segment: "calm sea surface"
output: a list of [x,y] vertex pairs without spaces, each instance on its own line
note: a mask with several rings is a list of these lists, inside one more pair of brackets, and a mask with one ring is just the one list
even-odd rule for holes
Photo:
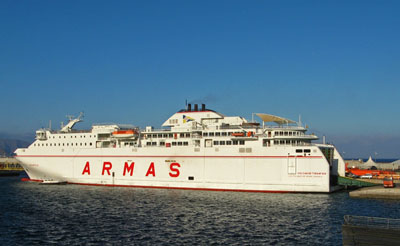
[[0,177],[0,245],[172,245],[337,245],[341,244],[341,227],[344,214],[400,218],[400,201],[350,199],[347,192],[329,194],[282,194],[198,191],[146,189],[68,185],[41,185],[37,183],[22,182],[19,177]]

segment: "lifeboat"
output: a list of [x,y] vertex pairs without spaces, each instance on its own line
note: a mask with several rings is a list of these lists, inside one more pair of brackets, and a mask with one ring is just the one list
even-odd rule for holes
[[238,132],[240,133],[237,132],[236,133],[232,133],[232,136],[238,137],[242,137],[246,135],[242,132]]
[[115,137],[118,138],[130,138],[135,136],[136,135],[136,131],[135,131],[131,129],[132,130],[121,130],[115,131],[111,134]]

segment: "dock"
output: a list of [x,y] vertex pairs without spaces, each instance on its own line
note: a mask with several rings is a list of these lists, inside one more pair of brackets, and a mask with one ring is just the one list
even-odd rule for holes
[[373,186],[382,185],[382,180],[374,180],[372,179],[368,180],[362,179],[358,179],[346,177],[339,176],[338,179],[338,184],[344,186],[346,189],[350,187],[368,187]]
[[360,189],[349,192],[349,196],[353,198],[366,198],[387,199],[400,199],[400,187],[397,183],[397,187],[391,188],[384,188],[383,185],[377,186],[360,188]]
[[0,160],[0,176],[16,176],[20,175],[20,173],[24,171],[24,170],[19,163],[15,158],[7,157],[1,157]]
[[344,218],[344,223],[342,226],[342,233],[343,245],[347,246],[360,245],[397,245],[400,240],[400,219],[382,218],[377,217],[355,216],[346,215]]

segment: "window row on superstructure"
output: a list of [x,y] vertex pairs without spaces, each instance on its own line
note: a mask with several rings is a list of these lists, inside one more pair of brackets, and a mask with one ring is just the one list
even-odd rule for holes
[[[151,133],[153,134],[148,133],[143,135],[145,139],[150,138],[178,138],[176,137],[183,138],[190,138],[192,134],[188,133]],[[239,132],[203,132],[202,135],[204,137],[208,137],[231,136],[235,133],[244,133],[241,131]],[[275,133],[274,131],[274,136],[303,136],[304,134],[303,132],[297,131],[276,131]]]
[[303,136],[304,134],[304,132],[298,131],[275,131],[274,134],[274,136]]
[[181,138],[190,138],[190,133],[155,133],[149,134],[150,133],[142,135],[147,139],[148,138],[177,138],[179,136]]
[[[83,135],[69,134],[70,135],[69,138],[79,138],[76,136],[79,136],[81,138],[86,138],[86,136],[88,136],[88,138],[96,138],[96,135]],[[49,136],[49,139],[56,139],[58,135],[59,140],[60,139],[61,139],[63,135],[63,138],[68,138],[68,136],[64,134],[57,134],[57,135]]]
[[203,132],[203,136],[207,137],[207,136],[211,137],[216,136],[233,136],[231,135],[235,132]]
[[33,146],[38,147],[43,146],[41,147],[48,146],[52,147],[63,146],[92,146],[93,144],[92,142],[86,143],[88,142],[80,143],[73,143],[67,142],[69,143],[34,143]]
[[[243,133],[242,130],[241,132],[203,132],[203,136],[207,137],[207,136],[211,137],[216,136],[216,137],[221,136],[231,136],[235,133],[235,134],[239,133]],[[276,131],[275,133],[274,131],[274,136],[303,136],[304,134],[303,132],[297,131]],[[271,132],[269,132],[269,136],[271,136]],[[254,133],[252,132],[250,131],[250,133]]]
[[[294,146],[301,145],[306,145],[312,143],[308,140],[273,140],[273,144],[276,145],[296,145]],[[265,143],[264,146],[266,146]]]
[[231,141],[213,141],[213,144],[216,145],[244,145],[245,143],[245,141],[244,140],[236,141],[238,140],[235,140]]
[[187,146],[190,144],[186,141],[176,141],[169,143],[165,143],[164,141],[160,141],[159,144],[160,145],[157,145],[157,142],[146,142],[146,146],[166,146],[169,147],[172,145],[173,146]]

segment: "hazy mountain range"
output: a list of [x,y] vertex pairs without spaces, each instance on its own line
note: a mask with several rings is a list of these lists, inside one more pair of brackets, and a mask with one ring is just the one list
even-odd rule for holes
[[4,133],[0,133],[0,156],[11,156],[13,153],[17,148],[26,147],[30,145],[33,142],[34,136],[29,134],[25,135],[17,135]]

